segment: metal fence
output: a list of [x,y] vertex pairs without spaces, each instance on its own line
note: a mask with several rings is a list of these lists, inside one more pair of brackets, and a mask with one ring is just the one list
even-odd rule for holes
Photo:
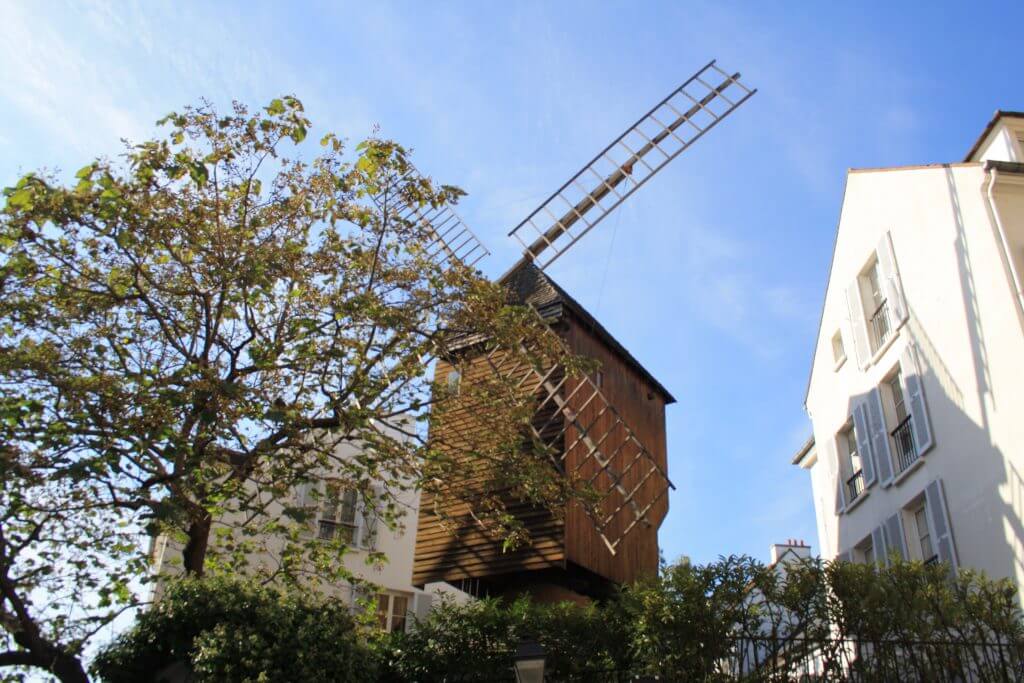
[[600,683],[683,682],[727,683],[836,682],[867,683],[898,681],[948,683],[1009,683],[1024,680],[1024,642],[975,642],[956,640],[917,641],[909,640],[828,639],[806,639],[735,638],[717,646],[709,644],[691,657],[682,656],[661,666],[648,666],[643,669],[593,670],[570,674],[545,676],[545,681],[592,681]]

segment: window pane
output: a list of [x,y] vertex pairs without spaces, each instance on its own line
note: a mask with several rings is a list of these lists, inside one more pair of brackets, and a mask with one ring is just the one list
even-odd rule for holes
[[392,596],[392,614],[391,631],[405,631],[406,614],[408,609],[408,598],[403,596]]
[[339,521],[347,525],[354,525],[356,517],[357,492],[353,490],[344,490],[341,496],[341,508]]
[[845,432],[847,447],[847,451],[849,455],[850,473],[851,476],[861,469],[860,455],[857,449],[856,431],[852,427]]
[[318,538],[324,540],[329,540],[334,539],[337,525],[333,522],[320,519],[318,529]]
[[898,371],[889,382],[895,411],[898,422],[902,422],[907,416],[901,384],[901,375]]
[[837,331],[833,337],[832,342],[832,347],[834,360],[836,363],[845,358],[845,352],[842,340],[841,332]]
[[876,307],[880,306],[883,302],[883,297],[879,283],[878,268],[878,264],[876,260],[870,268],[867,274],[869,286],[874,305]]
[[380,627],[385,630],[388,630],[389,604],[390,595],[383,593],[377,595],[377,614]]
[[930,531],[928,526],[926,512],[924,506],[915,512],[915,521],[918,531],[922,556],[922,560],[927,561],[934,555],[934,553],[930,539]]

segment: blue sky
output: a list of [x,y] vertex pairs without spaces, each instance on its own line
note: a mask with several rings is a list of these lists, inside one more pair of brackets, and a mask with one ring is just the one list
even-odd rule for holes
[[808,3],[507,3],[401,4],[179,3],[5,3],[0,10],[0,184],[11,184],[19,173],[44,166],[73,171],[98,154],[117,154],[121,136],[139,141],[153,134],[155,119],[203,96],[223,105],[234,98],[256,106],[286,92],[300,96],[320,134],[329,130],[357,140],[379,123],[382,133],[414,148],[420,170],[469,191],[460,212],[495,254],[482,267],[495,276],[518,254],[506,232],[645,110],[712,57],[760,90],[754,98],[648,184],[553,267],[552,275],[598,317],[680,400],[668,410],[670,473],[677,486],[660,541],[669,560],[685,554],[700,562],[734,552],[766,558],[769,544],[794,536],[817,544],[809,481],[789,460],[810,431],[802,402],[846,168],[959,161],[996,108],[1024,109],[1019,53],[1024,4],[828,3],[823,11]]

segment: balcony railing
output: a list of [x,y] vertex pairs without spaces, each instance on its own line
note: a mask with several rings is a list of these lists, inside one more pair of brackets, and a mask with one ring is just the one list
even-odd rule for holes
[[909,468],[912,464],[918,460],[918,453],[913,433],[912,416],[908,415],[891,433],[895,449],[898,473],[901,473]]
[[888,340],[892,332],[892,328],[890,322],[887,300],[883,299],[869,319],[872,332],[873,350],[876,351],[884,345]]
[[864,476],[862,470],[857,470],[846,482],[849,499],[851,501],[855,500],[864,490]]

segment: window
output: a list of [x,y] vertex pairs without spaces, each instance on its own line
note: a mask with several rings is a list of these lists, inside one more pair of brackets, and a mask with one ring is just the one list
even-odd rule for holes
[[919,547],[921,558],[924,562],[929,564],[937,561],[937,556],[934,550],[929,526],[927,518],[926,504],[923,501],[918,508],[913,513],[914,520],[917,532]]
[[452,394],[458,394],[459,392],[461,381],[461,373],[456,370],[451,370],[448,374],[446,380],[447,391]]
[[918,450],[915,443],[914,430],[911,417],[907,409],[902,370],[898,368],[884,383],[884,392],[888,400],[887,413],[892,427],[889,434],[896,463],[897,474],[907,470],[918,458]]
[[855,547],[852,557],[853,561],[861,562],[865,564],[872,564],[875,562],[876,554],[872,536],[869,535]]
[[846,458],[847,489],[846,494],[848,500],[852,501],[863,493],[865,486],[861,456],[859,452],[855,427],[851,424],[841,435],[841,446],[845,448]]
[[382,630],[392,632],[406,630],[407,616],[409,606],[409,600],[407,596],[381,593],[377,597],[377,614],[379,626]]
[[596,387],[601,388],[604,386],[604,374],[602,370],[597,370],[595,376],[595,380],[594,380]]
[[895,336],[898,329],[908,319],[907,310],[897,269],[891,236],[886,232],[857,275],[847,286],[846,295],[851,324],[853,354],[862,369],[870,365]]
[[357,493],[353,490],[333,490],[329,487],[320,504],[318,518],[318,538],[325,540],[340,540],[346,543],[353,543],[356,539],[356,532],[358,528],[357,513]]
[[836,370],[846,361],[846,354],[843,343],[841,331],[837,330],[832,338],[832,349],[835,367]]
[[892,330],[890,320],[887,300],[883,291],[879,271],[879,263],[876,256],[861,275],[861,287],[862,299],[866,305],[865,314],[868,325],[872,353],[876,352],[889,340]]

